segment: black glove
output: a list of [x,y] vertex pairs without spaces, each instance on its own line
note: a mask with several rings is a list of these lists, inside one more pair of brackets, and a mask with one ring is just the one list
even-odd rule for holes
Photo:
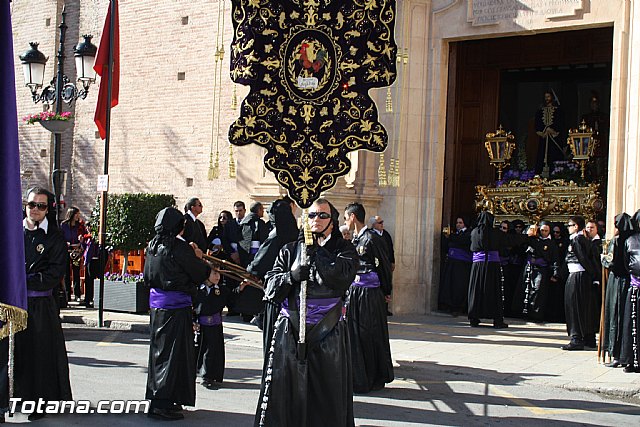
[[303,265],[299,264],[293,268],[290,272],[291,280],[298,283],[302,283],[301,282],[309,279],[310,269],[310,265]]

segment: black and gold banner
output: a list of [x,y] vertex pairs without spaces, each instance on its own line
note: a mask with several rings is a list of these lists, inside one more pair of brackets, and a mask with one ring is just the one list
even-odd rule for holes
[[395,0],[233,0],[234,39],[232,44],[231,77],[235,82],[250,86],[250,92],[242,104],[240,116],[230,127],[229,138],[233,145],[258,144],[266,149],[265,165],[299,205],[304,208],[310,206],[320,193],[334,187],[337,178],[348,173],[351,166],[346,154],[359,149],[383,152],[388,142],[387,132],[379,122],[375,104],[368,94],[369,89],[391,85],[396,78],[396,45],[394,40]]

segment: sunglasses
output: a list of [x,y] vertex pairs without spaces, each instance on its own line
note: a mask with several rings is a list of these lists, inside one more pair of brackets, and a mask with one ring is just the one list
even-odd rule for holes
[[318,217],[320,219],[327,219],[331,218],[331,215],[329,213],[323,212],[309,212],[308,214],[308,218],[311,219]]
[[380,221],[378,222],[376,223],[380,225],[384,224],[384,221]]
[[31,209],[35,209],[37,207],[40,211],[44,211],[48,208],[48,204],[46,203],[39,203],[33,202],[29,202],[25,205]]
[[508,227],[501,227],[501,230],[506,230],[504,231],[508,230]]

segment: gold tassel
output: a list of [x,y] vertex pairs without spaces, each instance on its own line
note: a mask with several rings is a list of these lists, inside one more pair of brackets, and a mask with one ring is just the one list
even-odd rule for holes
[[236,178],[236,166],[234,158],[232,145],[229,145],[229,160],[228,164],[229,170],[229,178]]
[[400,185],[399,163],[399,159],[395,159],[394,176],[394,187],[399,187]]
[[380,153],[379,159],[378,178],[378,185],[381,187],[387,187],[388,185],[387,172],[386,173],[385,162],[384,153]]
[[208,174],[208,180],[213,180],[219,178],[219,153],[216,149],[216,151],[215,162],[213,158],[213,153],[210,153],[210,160]]
[[389,87],[387,88],[386,105],[386,112],[389,113],[393,112],[393,104],[392,99],[391,88]]
[[233,110],[237,110],[238,106],[237,93],[237,86],[235,85],[234,84],[233,89],[231,104],[231,109]]
[[21,308],[2,303],[0,303],[0,321],[2,321],[2,326],[0,329],[0,339],[6,338],[10,335],[26,329],[27,325],[27,311]]

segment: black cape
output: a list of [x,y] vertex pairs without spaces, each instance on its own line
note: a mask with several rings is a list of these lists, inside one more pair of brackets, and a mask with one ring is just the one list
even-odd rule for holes
[[574,342],[580,342],[596,333],[599,327],[598,287],[593,282],[600,279],[597,275],[598,270],[593,261],[593,252],[594,244],[581,234],[577,234],[570,242],[566,257],[567,264],[578,262],[586,271],[569,274],[565,287],[565,314],[567,325],[567,332]]

